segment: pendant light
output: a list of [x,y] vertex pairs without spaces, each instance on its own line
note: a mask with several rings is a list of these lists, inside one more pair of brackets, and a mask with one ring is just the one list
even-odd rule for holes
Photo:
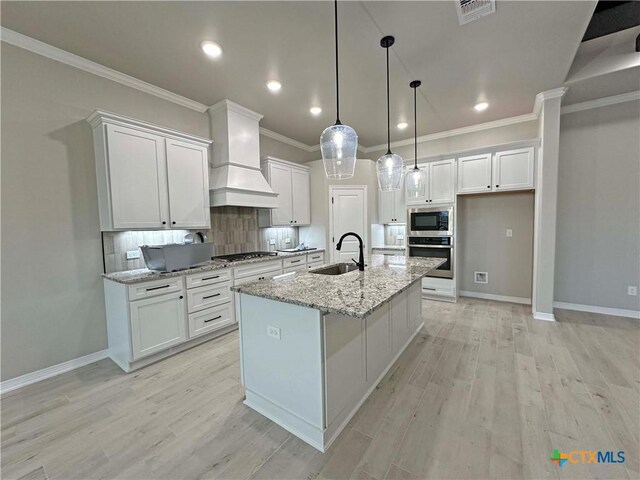
[[406,194],[408,198],[417,198],[425,196],[426,182],[426,176],[424,170],[420,169],[417,164],[417,88],[421,85],[421,81],[416,80],[409,83],[414,92],[414,168],[406,174]]
[[336,120],[335,124],[325,129],[322,133],[320,139],[320,145],[325,171],[327,178],[341,180],[353,177],[355,168],[357,148],[357,135],[354,129],[346,125],[342,124],[339,118],[339,81],[338,58],[338,27],[337,0],[334,0],[335,40],[335,63],[336,81]]
[[388,151],[376,161],[376,167],[378,182],[380,191],[389,191],[400,190],[402,182],[403,164],[403,160],[399,155],[391,153],[390,144],[390,105],[389,82],[389,48],[394,44],[395,40],[393,36],[386,36],[380,40],[380,46],[386,49],[387,112]]

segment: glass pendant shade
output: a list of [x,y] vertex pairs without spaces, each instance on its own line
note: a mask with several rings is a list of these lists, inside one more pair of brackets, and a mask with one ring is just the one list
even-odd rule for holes
[[379,187],[380,191],[389,191],[400,190],[402,182],[403,164],[403,160],[398,154],[388,153],[379,158],[376,163],[376,168]]
[[327,178],[341,180],[353,177],[355,168],[357,149],[357,135],[354,129],[346,125],[340,124],[336,124],[325,129],[322,133],[320,139],[321,154],[322,154],[325,171]]
[[425,196],[426,188],[426,176],[424,171],[416,166],[416,167],[412,169],[406,173],[405,181],[406,185],[406,194],[408,198],[417,198]]

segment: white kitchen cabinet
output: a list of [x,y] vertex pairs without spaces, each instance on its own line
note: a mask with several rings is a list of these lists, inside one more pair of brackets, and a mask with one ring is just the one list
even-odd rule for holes
[[208,226],[210,222],[208,180],[208,160],[207,147],[170,139],[165,140],[169,199],[169,214],[171,221],[171,227],[188,229]]
[[403,186],[399,191],[379,191],[378,201],[379,205],[379,224],[400,223],[406,223],[406,218],[405,191]]
[[209,216],[208,153],[209,140],[106,112],[96,111],[87,120],[93,128],[100,224],[101,231],[173,228],[208,228],[210,224]]
[[185,304],[183,292],[177,292],[158,296],[138,301],[130,302],[130,312],[132,353],[133,361],[186,341],[185,316]]
[[266,157],[261,164],[263,173],[273,191],[278,194],[277,208],[271,209],[259,209],[259,227],[282,226],[302,226],[311,224],[310,201],[310,183],[309,168],[272,157]]
[[486,153],[484,154],[476,155],[458,158],[458,187],[457,194],[478,193],[491,192],[492,176],[492,153]]
[[495,152],[493,162],[493,182],[492,186],[494,191],[530,189],[534,187],[534,147],[526,147],[528,148],[516,149],[507,151]]
[[[426,178],[426,182],[425,195],[420,197],[412,198],[407,197],[407,205],[419,205],[430,204],[428,205],[454,203],[455,199],[455,172],[456,164],[455,159],[447,159],[421,164],[418,166],[425,172]],[[413,168],[409,166],[408,171]]]

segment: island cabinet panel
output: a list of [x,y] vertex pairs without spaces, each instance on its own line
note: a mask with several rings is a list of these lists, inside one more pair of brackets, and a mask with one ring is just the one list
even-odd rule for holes
[[409,287],[407,296],[408,308],[408,318],[410,331],[413,332],[423,323],[422,313],[421,282],[416,282]]
[[413,332],[410,328],[408,318],[408,303],[406,295],[399,295],[391,299],[390,304],[390,310],[391,332],[393,352],[394,354],[400,351],[407,341]]
[[309,308],[248,295],[240,295],[242,362],[247,405],[268,416],[275,415],[283,418],[285,428],[313,427],[321,432],[324,427],[323,390],[323,355],[320,311]]
[[392,355],[391,334],[389,312],[389,303],[372,312],[370,316],[366,317],[366,365],[367,383],[375,382],[388,365]]
[[366,360],[364,338],[365,320],[361,319],[342,316],[334,314],[326,314],[324,318],[324,331],[326,399],[326,426],[331,425],[341,412],[350,407],[360,399],[366,390],[366,371],[365,364]]

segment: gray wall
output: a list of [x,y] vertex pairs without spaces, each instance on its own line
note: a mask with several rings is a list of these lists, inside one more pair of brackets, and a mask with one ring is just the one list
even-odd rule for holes
[[[320,151],[309,152],[288,144],[279,141],[264,135],[260,135],[260,148],[261,156],[263,157],[268,155],[277,158],[297,163],[303,163],[317,159],[321,156]],[[320,132],[318,135],[318,142],[319,138]]]
[[[2,234],[1,257],[2,334],[1,379],[5,380],[101,350],[106,348],[106,326],[102,285],[99,275],[103,267],[99,226],[92,132],[85,119],[94,109],[99,108],[205,137],[209,136],[208,116],[4,43],[1,60],[2,74],[1,106],[2,110],[1,225]],[[262,154],[280,156],[296,161],[295,147],[287,145],[278,148],[273,138],[264,144]]]
[[[458,195],[458,222],[457,227],[458,263],[458,289],[466,291],[531,299],[532,289],[533,237],[534,201],[533,191],[495,194],[471,195]],[[474,271],[488,272],[489,284],[474,283]],[[512,229],[514,235],[510,238],[506,237],[506,229]]]
[[555,301],[633,310],[640,310],[640,297],[627,296],[627,286],[640,284],[640,103],[635,101],[561,116],[556,253]]

